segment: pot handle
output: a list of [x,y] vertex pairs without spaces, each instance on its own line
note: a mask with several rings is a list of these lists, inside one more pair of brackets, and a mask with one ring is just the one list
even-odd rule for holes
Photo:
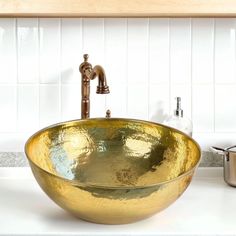
[[229,150],[236,147],[236,145],[232,145],[234,146],[231,146],[225,149],[226,151],[230,151]]
[[213,151],[215,153],[223,155],[228,151],[226,150],[225,149],[213,146],[210,147],[211,151]]

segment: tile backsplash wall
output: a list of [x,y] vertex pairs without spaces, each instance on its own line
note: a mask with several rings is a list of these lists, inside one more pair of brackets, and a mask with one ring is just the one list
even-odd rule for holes
[[236,143],[236,110],[233,105],[236,100],[236,19],[229,18],[225,19],[155,18],[150,19],[146,18],[132,19],[119,18],[113,19],[81,19],[77,18],[65,19],[30,18],[8,19],[0,18],[0,151],[22,151],[24,142],[28,136],[40,128],[61,121],[80,118],[81,77],[78,68],[83,59],[82,55],[87,52],[90,56],[89,60],[93,65],[101,64],[105,69],[111,92],[108,96],[95,94],[97,81],[91,81],[91,117],[104,116],[107,108],[111,109],[113,117],[127,117],[145,119],[160,122],[174,110],[176,96],[181,96],[185,115],[193,120],[194,128],[193,135],[206,151],[210,145],[230,145]]

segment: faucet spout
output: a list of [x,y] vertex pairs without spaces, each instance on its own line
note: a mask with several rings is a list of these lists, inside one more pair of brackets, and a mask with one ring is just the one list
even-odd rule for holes
[[109,87],[107,85],[106,75],[104,69],[100,65],[96,65],[93,69],[93,74],[92,79],[96,79],[94,78],[98,77],[98,84],[96,93],[99,94],[108,94],[109,92]]
[[88,61],[88,54],[84,54],[84,62],[80,65],[79,69],[81,73],[82,80],[81,81],[81,91],[82,95],[81,106],[81,119],[85,119],[90,117],[90,80],[92,80],[98,77],[98,84],[96,93],[99,94],[107,94],[110,92],[107,83],[105,72],[103,68],[99,65],[97,65],[93,68],[91,64]]

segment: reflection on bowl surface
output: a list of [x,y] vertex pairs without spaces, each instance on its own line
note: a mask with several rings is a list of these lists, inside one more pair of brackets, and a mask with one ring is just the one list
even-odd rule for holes
[[112,118],[110,119],[98,118],[92,119],[70,121],[45,128],[32,136],[26,144],[25,149],[29,162],[35,177],[39,184],[49,197],[60,206],[75,215],[85,220],[98,223],[115,224],[129,223],[148,217],[165,208],[173,202],[182,194],[189,184],[195,169],[200,159],[200,149],[197,143],[186,135],[174,129],[155,123],[137,120]]

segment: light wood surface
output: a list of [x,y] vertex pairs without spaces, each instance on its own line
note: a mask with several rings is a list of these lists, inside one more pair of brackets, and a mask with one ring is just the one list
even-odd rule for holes
[[236,0],[0,0],[0,17],[38,17],[36,16],[45,17],[189,17],[187,16],[196,17],[227,17],[236,16]]

